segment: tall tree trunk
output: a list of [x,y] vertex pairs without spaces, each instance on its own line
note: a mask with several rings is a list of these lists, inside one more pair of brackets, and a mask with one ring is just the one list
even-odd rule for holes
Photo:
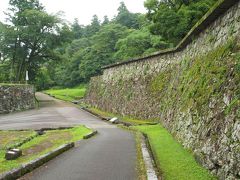
[[21,81],[21,77],[24,69],[25,59],[26,58],[22,58],[21,62],[17,70],[16,80],[17,82]]
[[16,76],[15,72],[14,68],[15,69],[14,67],[16,59],[17,43],[18,43],[17,40],[16,38],[14,46],[14,51],[11,64],[10,79],[11,81],[14,80],[14,76]]

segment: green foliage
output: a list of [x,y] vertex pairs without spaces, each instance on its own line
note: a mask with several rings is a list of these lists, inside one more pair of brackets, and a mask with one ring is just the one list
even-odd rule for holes
[[179,0],[175,1],[146,0],[144,5],[148,10],[147,17],[152,23],[150,27],[150,31],[154,34],[162,36],[165,40],[174,44],[178,43],[197,22],[213,5],[217,0],[208,0],[186,1]]
[[39,71],[38,72],[36,79],[36,86],[37,90],[41,90],[46,89],[51,87],[54,83],[49,74],[49,72],[47,68],[45,67],[41,67]]
[[90,25],[86,26],[85,32],[85,36],[89,37],[92,36],[99,31],[101,27],[100,22],[100,21],[97,16],[98,15],[94,15],[92,19],[92,21]]
[[83,97],[84,97],[86,90],[86,86],[84,85],[80,85],[74,88],[60,89],[54,89],[46,90],[45,92],[55,96],[56,98],[67,101],[79,100],[80,99]]
[[187,179],[192,180],[196,180],[196,179],[200,180],[217,179],[212,176],[209,172],[198,164],[195,160],[192,154],[182,147],[180,143],[176,142],[169,132],[160,125],[155,125],[153,126],[137,126],[133,128],[136,129],[148,135],[151,147],[153,151],[162,175],[164,179],[169,180],[177,179],[180,180],[185,180]]
[[1,71],[0,76],[0,82],[2,82],[7,81],[7,83],[10,79],[9,78],[9,64],[7,62],[3,62],[1,63],[0,64],[0,73]]
[[110,20],[105,16],[103,23],[101,24],[97,16],[94,16],[91,24],[85,27],[78,24],[77,19],[72,26],[74,34],[82,34],[77,37],[79,39],[73,41],[68,45],[66,53],[62,56],[63,60],[62,63],[58,64],[53,75],[52,76],[57,85],[66,86],[70,87],[80,83],[88,82],[92,76],[102,74],[101,67],[107,65],[123,60],[148,55],[161,49],[171,47],[184,36],[187,32],[197,21],[211,6],[215,0],[208,1],[204,0],[192,1],[167,1],[149,0],[145,2],[145,4],[149,11],[147,15],[148,21],[143,14],[139,14],[131,13],[123,2],[120,3],[117,16],[112,20]]
[[106,25],[110,23],[110,21],[108,17],[109,16],[104,16],[104,21],[103,19],[102,25]]
[[190,101],[188,100],[194,99],[195,102],[196,100],[197,105],[200,106],[207,103],[212,94],[216,94],[221,90],[221,86],[226,80],[227,76],[226,76],[228,68],[229,68],[228,64],[222,64],[222,59],[227,56],[229,52],[229,48],[228,46],[225,46],[221,47],[216,49],[216,50],[209,53],[204,57],[200,57],[194,60],[188,70],[183,71],[181,78],[183,84],[187,84],[180,90],[183,92],[182,94],[185,98],[182,103],[186,103]]
[[165,89],[166,90],[168,88],[168,84],[170,80],[171,76],[171,71],[168,70],[168,71],[161,72],[156,78],[155,77],[151,83],[150,87],[152,92],[155,93],[163,93]]
[[150,53],[158,50],[159,49],[163,49],[169,46],[164,42],[164,40],[163,42],[159,36],[156,36],[152,35],[146,28],[144,29],[138,30],[134,30],[125,38],[119,40],[116,44],[116,46],[117,52],[116,52],[114,57],[117,59],[122,60],[127,60],[131,58],[138,57],[144,55],[150,54]]
[[74,18],[74,23],[72,25],[72,30],[74,37],[74,39],[81,39],[79,38],[83,37],[84,33],[83,31],[83,27],[80,25],[79,24],[77,17],[75,20]]
[[[30,0],[32,1],[24,0],[11,0],[10,3],[11,8],[9,10],[9,20],[8,25],[3,25],[1,28],[2,30],[0,34],[0,50],[2,55],[6,62],[8,62],[9,67],[9,79],[15,81],[20,81],[25,79],[25,71],[28,70],[29,72],[30,80],[34,81],[40,67],[45,61],[49,60],[58,59],[58,53],[54,50],[57,46],[61,45],[62,40],[59,36],[67,37],[65,33],[63,35],[60,27],[60,20],[56,16],[50,15],[45,12],[44,7],[40,4],[38,0]],[[67,27],[65,25],[62,31],[66,32]]]
[[140,28],[139,18],[139,14],[132,13],[130,12],[129,11],[126,6],[124,2],[121,2],[119,7],[118,10],[118,14],[115,19],[116,23],[120,24],[129,28],[138,29]]
[[228,87],[228,85],[231,81],[231,87],[236,90],[232,90],[231,94],[233,102],[227,108],[227,113],[231,108],[236,108],[239,103],[238,89],[240,78],[238,69],[238,65],[239,65],[237,56],[231,56],[231,54],[237,51],[240,51],[236,49],[237,45],[236,41],[231,40],[226,44],[221,46],[210,52],[205,55],[196,58],[191,60],[187,59],[183,60],[180,65],[175,65],[172,69],[168,69],[157,76],[150,82],[150,88],[149,90],[153,96],[159,98],[161,105],[162,111],[166,110],[174,106],[177,106],[183,110],[187,109],[192,107],[200,111],[205,110],[202,108],[207,108],[211,98],[218,98],[223,97],[224,91],[225,91],[224,87]]
[[[113,58],[115,51],[116,53],[115,45],[118,40],[124,37],[129,34],[129,30],[125,27],[118,24],[109,23],[101,27],[101,29],[93,35],[89,37],[85,37],[77,40],[75,40],[71,43],[67,49],[66,60],[61,64],[58,67],[55,78],[58,85],[69,86],[73,86],[80,83],[89,81],[90,77],[97,75],[101,73],[101,67],[115,62],[115,58]],[[68,63],[65,62],[69,59]]]
[[24,80],[25,72],[28,69],[31,83],[35,83],[37,88],[41,90],[54,86],[74,87],[78,84],[87,83],[92,76],[100,75],[102,72],[102,67],[110,64],[129,59],[148,55],[159,50],[171,47],[183,37],[192,26],[209,8],[216,0],[206,0],[188,1],[182,0],[170,1],[148,0],[144,3],[148,10],[147,17],[143,14],[133,13],[129,11],[124,2],[121,2],[116,16],[110,21],[106,15],[101,23],[98,17],[94,15],[90,24],[86,26],[80,25],[77,18],[70,26],[61,20],[56,16],[47,14],[42,4],[37,0],[10,0],[9,21],[8,25],[0,22],[0,81],[20,81]]

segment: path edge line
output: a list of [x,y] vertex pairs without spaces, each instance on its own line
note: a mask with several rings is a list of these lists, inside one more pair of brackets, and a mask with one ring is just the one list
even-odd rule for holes
[[148,138],[145,137],[144,133],[140,133],[141,135],[141,149],[145,165],[146,169],[147,179],[150,180],[159,180],[161,179],[157,170],[158,168],[156,170],[157,165],[156,164],[155,158],[153,157],[153,153],[151,148],[148,143],[149,143]]

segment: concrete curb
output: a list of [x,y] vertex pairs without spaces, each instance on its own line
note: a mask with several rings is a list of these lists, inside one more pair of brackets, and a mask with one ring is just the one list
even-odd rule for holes
[[[159,171],[160,169],[157,162],[153,151],[150,145],[149,140],[147,134],[139,132],[142,134],[141,147],[141,149],[144,161],[146,167],[147,175],[147,179],[150,180],[157,180],[161,179]],[[102,120],[109,122],[107,118],[103,117],[102,116],[98,114],[93,112],[87,108],[83,107],[81,109],[101,119]],[[120,121],[119,122],[118,124],[122,124],[124,128],[128,128],[127,129],[135,132],[138,131],[131,128],[128,127],[134,125]],[[147,125],[155,125],[159,123],[157,123],[150,123]]]
[[144,164],[145,164],[147,179],[150,180],[160,180],[162,179],[160,171],[160,167],[156,160],[155,156],[151,147],[149,141],[147,134],[141,132],[131,127],[122,126],[122,128],[132,131],[136,136],[138,132],[139,133],[140,133],[142,137],[141,138],[141,150],[143,158]]
[[2,174],[0,174],[0,180],[11,180],[19,178],[25,174],[28,173],[44,164],[45,163],[59,155],[68,150],[74,147],[74,143],[71,143],[63,145],[56,149],[28,163],[23,165],[20,167],[9,172]]
[[147,134],[146,133],[142,133],[143,137],[144,135],[144,141],[145,139],[144,143],[145,143],[149,153],[150,157],[151,158],[153,163],[153,167],[156,167],[154,168],[157,175],[158,175],[159,179],[162,179],[161,176],[160,168],[161,170],[158,160],[156,158],[156,154],[153,150],[150,144],[150,142]]
[[142,132],[141,135],[141,149],[146,169],[147,177],[148,180],[157,180],[161,178],[158,178],[157,172],[156,172],[154,167],[155,165],[154,159],[152,158],[151,153],[151,149],[149,149],[147,144],[146,139],[143,134]]
[[[46,154],[30,162],[23,165],[18,168],[12,170],[8,172],[1,174],[0,175],[0,180],[14,180],[21,177],[26,174],[30,172],[44,164],[49,161],[61,154],[65,152],[74,147],[77,147],[78,145],[82,140],[79,141],[70,143],[61,146],[54,150],[53,150]],[[83,135],[83,139],[88,139],[92,137],[98,133],[96,130],[92,132],[84,136]],[[58,128],[44,128],[40,130],[48,130],[65,129],[74,128],[72,127],[62,127]],[[87,127],[85,128],[92,129],[88,127]]]
[[[46,131],[57,130],[61,130],[70,129],[75,127],[77,126],[62,126],[60,127],[56,127],[42,128],[27,129],[23,129],[11,130],[6,130],[9,131],[27,131],[31,130],[36,131]],[[4,131],[5,130],[0,130],[0,131]]]
[[92,132],[84,136],[83,135],[83,139],[88,139],[94,136],[99,132],[95,130],[95,131]]
[[[39,136],[40,136],[40,135],[36,133],[36,134],[26,138],[22,140],[22,141],[15,144],[10,145],[12,146],[7,147],[7,149],[17,148],[30,141]],[[70,129],[74,127],[59,127],[57,128],[48,128],[34,129],[35,133],[37,131],[46,131],[57,130],[61,130]],[[10,131],[29,131],[29,129],[21,129],[19,130],[7,130]],[[89,129],[91,129],[90,127]]]

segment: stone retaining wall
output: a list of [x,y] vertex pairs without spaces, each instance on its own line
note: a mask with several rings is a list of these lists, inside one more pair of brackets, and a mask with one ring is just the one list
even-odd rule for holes
[[124,115],[128,115],[139,118],[150,119],[155,119],[162,123],[183,145],[193,151],[198,161],[221,179],[240,179],[240,173],[240,83],[240,4],[239,0],[223,0],[202,19],[198,25],[192,29],[188,35],[176,48],[156,53],[150,56],[108,66],[104,68],[103,75],[92,78],[86,97],[86,102],[103,110]]
[[9,113],[11,112],[25,110],[34,108],[35,106],[34,87],[31,85],[1,85],[0,83],[0,114]]

